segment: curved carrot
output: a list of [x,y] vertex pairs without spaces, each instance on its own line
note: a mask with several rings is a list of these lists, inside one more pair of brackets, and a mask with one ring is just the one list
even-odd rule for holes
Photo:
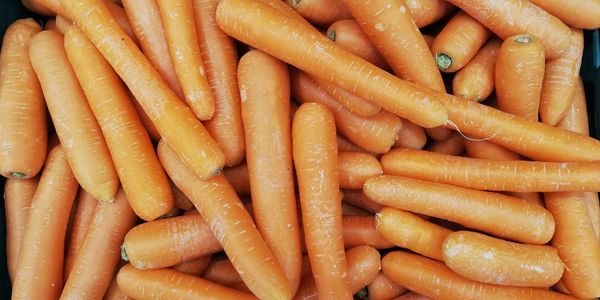
[[[401,177],[387,175],[370,179],[365,183],[364,192],[376,202],[395,208],[448,220],[476,230],[484,231],[499,237],[521,242],[535,244],[544,244],[550,240],[554,231],[555,224],[551,214],[542,207],[521,199],[495,193],[473,190],[442,184]],[[510,218],[505,217],[510,211]]]
[[208,178],[219,172],[224,164],[224,156],[222,152],[203,126],[169,88],[160,75],[152,66],[133,42],[116,24],[105,5],[96,0],[82,0],[74,1],[60,0],[68,14],[94,44],[125,82],[133,93],[156,126],[164,141],[172,147],[183,161],[194,173],[202,178]]
[[574,162],[562,163],[523,161],[502,161],[451,156],[419,150],[405,149],[395,149],[389,153],[384,155],[381,161],[385,174],[399,175],[482,190],[527,192],[582,191],[600,191],[600,162]]
[[344,240],[344,244],[346,249],[362,245],[366,245],[378,249],[392,248],[394,245],[384,237],[377,231],[376,219],[372,215],[364,216],[348,216],[344,215],[342,219],[342,232]]
[[557,18],[537,6],[526,0],[510,0],[506,1],[488,0],[447,0],[461,9],[487,27],[503,39],[507,39],[511,36],[519,34],[527,34],[542,44],[545,51],[546,58],[551,59],[559,57],[567,48],[570,40],[569,36],[570,32],[569,28]]
[[548,0],[528,0],[532,3],[542,8],[563,21],[563,22],[576,28],[591,29],[596,29],[600,27],[600,21],[597,17],[600,13],[600,3],[597,1],[575,0],[568,1]]
[[377,275],[381,269],[381,258],[379,252],[375,249],[366,245],[352,247],[346,251],[346,258],[348,265],[347,279],[349,288],[353,295],[369,284]]
[[[217,23],[225,32],[239,40],[266,52],[311,74],[332,82],[366,100],[377,104],[390,112],[406,118],[424,127],[435,127],[445,124],[447,120],[444,106],[431,97],[431,92],[415,87],[347,52],[319,32],[308,23],[290,15],[297,15],[294,11],[282,12],[259,0],[226,0],[220,2],[217,12]],[[278,24],[282,26],[270,26],[268,30],[263,30],[267,24]],[[430,113],[423,114],[423,110]]]
[[334,296],[339,299],[351,299],[351,293],[345,281],[346,267],[346,260],[343,254],[342,220],[341,203],[336,200],[339,192],[338,171],[338,156],[334,121],[333,116],[324,105],[315,103],[308,103],[301,105],[294,117],[292,128],[293,156],[298,182],[305,240],[313,273],[319,293],[322,297]]
[[389,300],[401,295],[407,291],[406,289],[397,284],[390,280],[380,271],[376,277],[372,281],[368,286],[368,294],[370,300]]
[[64,280],[66,281],[73,268],[76,256],[84,242],[89,227],[93,220],[97,205],[98,205],[98,200],[94,198],[84,190],[80,188],[76,201],[76,206],[73,217],[70,221],[69,235],[67,237],[67,241],[64,262],[64,272],[63,270]]
[[55,31],[43,31],[35,35],[31,42],[30,54],[33,67],[37,74],[44,92],[47,106],[58,136],[62,143],[72,169],[80,185],[95,198],[102,201],[112,201],[120,183],[107,146],[99,126],[89,106],[75,74],[68,60],[63,44],[63,36]]
[[356,145],[345,138],[339,135],[336,136],[338,147],[338,151],[352,152],[356,152],[363,153],[373,156],[377,155],[364,149]]
[[545,73],[541,92],[540,111],[540,117],[542,122],[552,125],[556,125],[564,116],[571,103],[574,94],[582,59],[584,44],[583,31],[576,29],[571,29],[571,41],[569,46],[565,52],[558,58],[547,62],[545,68]]
[[246,163],[242,163],[236,166],[225,168],[222,173],[227,179],[230,183],[236,192],[236,193],[241,194],[250,195],[250,185],[249,174],[248,168]]
[[423,128],[407,120],[403,119],[402,122],[403,125],[398,134],[398,137],[393,147],[398,149],[398,147],[403,148],[422,149],[425,145],[427,141],[427,136]]
[[327,32],[327,37],[344,49],[353,54],[362,58],[380,68],[388,70],[389,68],[388,64],[375,47],[355,19],[344,19],[335,22],[328,27]]
[[416,25],[420,28],[424,27],[433,23],[443,18],[449,14],[454,11],[454,6],[448,2],[443,0],[405,0],[406,4],[411,12],[411,15],[414,20]]
[[376,213],[384,207],[384,206],[374,201],[364,194],[363,191],[355,190],[343,190],[343,201],[372,213]]
[[431,49],[439,69],[445,72],[456,72],[468,63],[477,53],[482,46],[492,34],[489,30],[476,20],[461,10],[453,16],[435,38],[432,44]]
[[212,255],[207,255],[194,259],[189,260],[178,264],[172,267],[175,270],[180,272],[198,276],[201,276],[208,268],[212,260]]
[[227,286],[231,286],[243,282],[242,278],[240,276],[229,259],[225,257],[221,257],[213,259],[207,269],[202,276],[206,280]]
[[286,0],[287,3],[306,19],[312,23],[322,26],[327,26],[339,20],[352,18],[350,12],[342,0]]
[[574,299],[573,297],[550,291],[543,289],[534,288],[501,286],[478,282],[461,277],[452,271],[442,263],[418,255],[397,251],[386,254],[382,260],[382,268],[385,275],[393,281],[403,286],[412,291],[434,299],[439,297],[439,295],[443,295],[444,299],[462,299],[464,300],[477,299]]
[[17,268],[12,287],[12,299],[32,299],[42,296],[54,299],[59,297],[63,284],[63,268],[64,244],[67,225],[73,202],[77,192],[77,182],[71,170],[65,153],[60,145],[56,145],[49,151],[44,169],[41,175],[39,183],[30,205],[27,226],[21,247]]
[[349,189],[361,189],[365,181],[370,178],[383,174],[383,171],[378,160],[372,156],[367,154],[356,152],[339,152],[338,157],[339,182],[340,188]]
[[381,107],[377,105],[364,100],[336,85],[324,80],[320,79],[316,77],[312,77],[321,87],[324,91],[330,95],[335,99],[341,103],[348,111],[362,117],[367,117],[372,116],[376,114],[381,111]]
[[32,19],[22,19],[14,22],[8,27],[3,37],[0,61],[2,75],[0,81],[0,140],[0,174],[5,177],[26,178],[33,177],[38,173],[45,161],[47,148],[46,109],[40,84],[33,69],[29,55],[30,44],[33,36],[42,30],[40,25]]
[[462,135],[455,131],[453,131],[447,139],[443,141],[436,141],[428,146],[428,150],[435,153],[442,153],[448,155],[457,156],[462,155],[465,149],[464,142],[466,140]]
[[496,60],[501,44],[499,39],[494,37],[490,39],[464,67],[458,71],[453,79],[452,84],[453,94],[473,101],[480,102],[488,98],[494,89],[495,85],[495,66]]

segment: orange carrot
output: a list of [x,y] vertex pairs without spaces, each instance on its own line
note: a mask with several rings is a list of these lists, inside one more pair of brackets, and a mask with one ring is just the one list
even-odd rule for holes
[[397,284],[390,280],[380,271],[378,274],[368,286],[368,291],[369,299],[374,300],[389,300],[401,295],[407,291],[406,289]]
[[480,102],[488,98],[494,89],[495,83],[495,66],[496,60],[501,44],[499,39],[494,37],[490,39],[466,65],[456,73],[452,83],[453,94],[473,101]]
[[16,271],[12,287],[12,299],[33,299],[41,296],[54,299],[59,297],[63,284],[63,263],[65,235],[69,216],[76,193],[78,185],[67,161],[66,155],[60,145],[56,145],[49,151],[44,169],[41,175],[39,183],[30,205],[27,225],[22,244]]
[[466,65],[477,53],[482,46],[491,35],[489,30],[476,20],[461,10],[451,18],[441,31],[435,38],[431,47],[432,52],[440,69],[445,72],[456,72]]
[[422,35],[428,47],[431,49],[435,37],[431,35],[423,34]]
[[5,177],[28,178],[35,176],[39,171],[44,163],[46,156],[47,146],[46,109],[40,84],[33,69],[29,55],[30,44],[33,36],[42,30],[40,25],[31,18],[14,21],[8,28],[3,36],[0,58],[1,71],[0,82],[0,140],[0,174]]
[[498,191],[533,192],[578,191],[600,191],[600,175],[599,171],[600,163],[594,162],[574,162],[562,163],[523,161],[502,161],[459,157],[411,149],[395,149],[389,153],[384,155],[381,161],[385,174],[399,175],[476,189]]
[[429,151],[437,153],[443,153],[441,154],[451,155],[455,156],[460,155],[464,152],[465,148],[464,144],[465,138],[457,132],[451,132],[451,134],[446,140],[442,141],[436,141],[432,143],[432,144],[428,146]]
[[116,24],[105,5],[97,0],[82,0],[74,1],[60,0],[68,14],[94,44],[125,82],[154,123],[165,142],[169,144],[193,173],[203,178],[209,178],[220,171],[224,163],[224,155],[202,125],[187,108],[168,87],[159,74],[152,66],[133,42]]
[[377,229],[376,219],[371,215],[366,216],[343,216],[342,221],[342,232],[344,240],[344,244],[346,249],[362,245],[366,245],[378,249],[392,248],[394,245],[379,233]]
[[367,154],[372,156],[376,156],[377,155],[364,149],[347,140],[347,139],[341,136],[337,135],[336,137],[338,146],[338,150],[341,152],[345,151],[346,152],[358,152]]
[[342,0],[286,0],[287,3],[306,19],[312,23],[323,26],[327,26],[339,20],[348,19],[352,17],[348,9]]
[[219,0],[193,0],[193,7],[199,44],[207,78],[215,101],[215,112],[212,118],[205,123],[206,128],[224,152],[226,166],[233,166],[238,164],[243,160],[245,155],[244,132],[240,110],[240,97],[236,77],[238,56],[235,41],[224,33],[216,24],[215,14]]
[[316,77],[312,77],[321,87],[324,91],[338,101],[350,112],[362,117],[367,117],[372,116],[376,114],[381,111],[381,107],[377,105],[364,100],[336,85],[324,80],[320,79]]
[[[445,124],[447,120],[444,107],[432,97],[431,92],[413,86],[355,56],[344,50],[326,37],[308,23],[290,15],[295,15],[294,11],[282,12],[259,0],[226,0],[220,2],[217,12],[217,23],[228,34],[251,46],[264,51],[298,68],[322,79],[332,82],[366,100],[380,105],[383,109],[408,119],[419,125],[426,127],[435,127]],[[263,30],[267,24],[278,24],[267,30]],[[423,114],[423,110],[430,113]]]
[[464,142],[467,157],[475,158],[493,160],[511,161],[512,160],[520,160],[521,158],[518,154],[507,149],[490,142],[486,141],[473,141],[465,139]]
[[418,255],[397,251],[388,253],[388,254],[382,258],[382,268],[385,275],[393,281],[410,290],[431,298],[436,299],[441,296],[445,299],[461,299],[465,300],[474,299],[575,299],[572,297],[544,289],[520,287],[501,286],[478,282],[461,277],[452,271],[442,263]]
[[[394,176],[381,176],[367,180],[364,186],[364,193],[378,203],[395,208],[448,220],[470,228],[486,232],[499,237],[521,242],[535,244],[544,244],[550,240],[554,231],[554,221],[551,214],[539,205],[533,204],[521,199],[495,193],[473,190],[442,184]],[[510,211],[510,218],[505,217]]]
[[178,264],[172,267],[175,270],[180,272],[198,276],[201,276],[208,268],[212,260],[212,255],[207,255],[194,259],[189,260]]
[[236,166],[223,169],[223,174],[227,179],[238,194],[243,194],[247,195],[250,194],[250,182],[248,172],[248,168],[246,163],[242,163]]
[[582,81],[581,77],[578,77],[575,87],[573,98],[566,112],[564,117],[560,120],[556,126],[557,127],[585,135],[589,135],[589,122],[587,108],[586,98],[583,81]]
[[6,247],[8,274],[12,283],[14,278],[21,249],[21,245],[23,241],[26,230],[30,204],[36,190],[39,180],[38,176],[27,179],[19,179],[11,178],[7,179],[4,188],[4,204],[6,216]]
[[348,263],[348,268],[347,277],[348,285],[352,294],[356,293],[373,281],[381,269],[381,258],[379,252],[375,249],[366,245],[362,245],[346,250],[346,259]]
[[130,23],[127,15],[123,7],[111,1],[104,0],[105,5],[106,5],[110,12],[110,13],[117,23],[136,44],[138,42],[135,35],[134,31]]
[[327,297],[334,296],[338,299],[351,299],[351,294],[346,282],[346,260],[343,254],[342,222],[341,203],[336,200],[339,192],[338,171],[338,156],[336,138],[336,129],[332,113],[323,105],[315,103],[308,103],[302,105],[295,115],[292,127],[293,155],[299,189],[305,240],[313,273],[320,297]]
[[55,128],[76,178],[82,187],[95,198],[102,201],[112,201],[120,183],[107,146],[98,124],[89,106],[67,57],[63,44],[63,38],[61,34],[55,31],[43,31],[35,35],[31,42],[30,54],[33,67],[37,74],[44,92],[46,103]]
[[138,100],[130,93],[129,94],[132,100],[132,102],[141,121],[148,134],[153,142],[158,142],[161,138],[160,134],[157,129],[148,115],[143,109]]
[[30,11],[38,14],[46,16],[50,16],[55,15],[55,13],[47,7],[46,2],[48,1],[44,0],[22,0],[22,5]]
[[450,129],[442,127],[436,127],[434,128],[425,128],[425,131],[429,137],[435,141],[442,142],[448,139],[450,136],[452,132]]
[[343,190],[343,201],[372,213],[376,213],[384,207],[384,206],[374,201],[365,195],[362,191],[354,190]]
[[372,214],[367,211],[357,207],[351,205],[345,202],[342,202],[342,215],[345,216],[372,216],[370,215]]
[[148,270],[139,270],[130,265],[126,265],[118,272],[117,281],[120,289],[128,296],[139,300],[150,299],[252,299],[256,299],[256,297],[206,280],[198,277],[170,269]]
[[498,54],[495,70],[495,75],[496,93],[498,104],[500,110],[534,121],[538,120],[539,105],[545,66],[544,49],[538,42],[528,35],[518,35],[507,38],[503,43]]
[[406,3],[417,26],[421,28],[431,24],[443,18],[449,14],[454,11],[454,6],[448,2],[443,0],[405,0]]
[[385,111],[381,111],[377,114],[367,118],[358,116],[350,112],[342,105],[325,92],[316,82],[305,73],[294,69],[291,72],[291,82],[292,96],[297,100],[303,103],[312,102],[320,103],[327,106],[334,115],[336,126],[340,133],[352,142],[364,149],[375,153],[385,153],[391,148],[397,138],[398,133],[402,126],[402,121],[397,117]]
[[388,64],[375,47],[357,22],[353,19],[343,19],[331,24],[327,30],[327,37],[344,49],[353,54],[362,58],[380,68],[388,70],[389,68]]
[[299,289],[295,296],[294,296],[293,300],[308,300],[318,298],[319,294],[317,288],[314,278],[311,274],[308,275],[303,277],[303,278],[300,284]]
[[191,202],[171,180],[169,180],[169,182],[173,196],[174,207],[182,210],[187,211],[191,209],[195,209],[193,205]]
[[537,6],[526,0],[509,0],[505,1],[489,0],[447,0],[461,9],[487,27],[503,39],[507,39],[511,36],[519,34],[528,34],[542,45],[545,50],[546,58],[551,59],[559,57],[567,48],[570,40],[569,36],[570,32],[569,28],[557,18]]
[[73,26],[73,22],[67,18],[62,16],[63,15],[57,15],[56,18],[57,27],[57,31],[63,34],[65,34],[70,27]]
[[386,239],[396,245],[402,247],[431,258],[441,261],[443,257],[442,254],[442,245],[445,238],[453,231],[425,220],[409,212],[386,207],[379,211],[376,215],[377,225],[377,231]]
[[417,294],[412,292],[408,292],[406,293],[393,299],[394,300],[431,300],[431,298],[425,296],[420,294]]
[[383,174],[379,161],[371,155],[357,152],[339,152],[338,157],[339,187],[346,189],[361,189],[365,181],[369,178]]
[[57,31],[58,29],[57,27],[55,18],[51,18],[44,22],[43,26],[44,30],[53,30]]
[[117,267],[114,274],[111,282],[103,298],[105,300],[128,300],[132,299],[128,297],[124,294],[123,293],[118,286],[116,279],[117,275],[120,270],[125,264],[122,260]]
[[597,17],[600,13],[600,3],[596,1],[574,0],[568,1],[546,0],[528,0],[532,3],[542,8],[563,21],[563,22],[576,28],[591,29],[596,29],[600,27],[600,21]]
[[222,257],[213,259],[207,269],[202,276],[206,280],[227,286],[231,286],[243,282],[243,281],[239,274],[234,267],[230,260],[225,257]]
[[75,210],[71,221],[70,222],[70,232],[68,232],[64,264],[64,272],[63,270],[64,280],[66,281],[73,268],[76,256],[84,242],[88,229],[93,220],[98,201],[82,189],[80,189],[77,197]]
[[398,147],[403,148],[422,149],[425,145],[427,141],[427,136],[424,130],[419,126],[407,120],[403,119],[402,122],[403,126],[398,133],[398,138],[395,143],[393,147],[396,148]]
[[566,51],[558,58],[550,61],[546,63],[543,84],[541,92],[540,111],[541,121],[551,125],[556,125],[565,115],[574,95],[582,59],[584,43],[583,32],[577,29],[571,29],[571,35],[570,44]]

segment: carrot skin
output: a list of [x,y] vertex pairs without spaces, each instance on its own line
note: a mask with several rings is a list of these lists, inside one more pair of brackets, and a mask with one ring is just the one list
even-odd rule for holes
[[186,261],[178,264],[172,267],[175,270],[180,272],[198,276],[201,276],[208,268],[212,260],[212,255],[206,255],[198,258]]
[[302,0],[298,1],[292,0],[287,0],[288,4],[296,11],[311,23],[322,26],[327,26],[337,21],[352,18],[351,14],[344,2],[340,0]]
[[327,30],[327,37],[335,42],[343,48],[351,53],[360,57],[382,69],[389,70],[388,64],[375,47],[355,19],[343,19],[331,24]]
[[495,85],[495,64],[499,49],[502,43],[498,38],[494,37],[489,40],[467,64],[460,70],[456,73],[452,83],[453,94],[457,96],[465,98],[472,101],[480,102],[488,98],[494,89]]
[[376,219],[371,214],[364,216],[357,215],[355,216],[344,215],[342,218],[342,225],[343,227],[342,232],[344,240],[344,244],[346,249],[352,248],[357,246],[366,245],[378,249],[392,248],[394,245],[379,233],[377,229],[377,223]]
[[383,171],[379,162],[375,157],[367,154],[355,152],[339,152],[338,156],[339,184],[340,188],[349,189],[361,189],[365,181],[369,178],[375,177],[383,174]]
[[399,285],[390,280],[380,271],[378,274],[368,286],[368,291],[369,299],[374,300],[382,300],[395,299],[395,297],[399,296],[406,292],[407,290]]
[[431,24],[443,18],[451,13],[455,10],[455,7],[447,1],[441,0],[405,0],[406,3],[417,26],[421,28]]
[[550,0],[528,0],[532,3],[547,11],[560,19],[566,24],[570,25],[576,28],[589,29],[593,30],[600,27],[600,21],[597,17],[600,13],[600,5],[597,1],[575,0],[568,1]]
[[85,239],[87,231],[93,219],[98,202],[98,200],[94,198],[84,190],[80,189],[77,196],[75,214],[70,222],[70,232],[67,238],[68,242],[66,248],[64,267],[64,280],[66,281],[73,267],[77,254]]

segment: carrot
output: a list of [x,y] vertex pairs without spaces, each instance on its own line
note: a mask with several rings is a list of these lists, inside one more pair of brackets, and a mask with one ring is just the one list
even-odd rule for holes
[[520,160],[521,158],[518,154],[488,141],[473,141],[465,139],[464,142],[467,157],[475,158],[491,160],[512,161],[516,160]]
[[374,300],[389,300],[401,295],[407,291],[406,289],[390,280],[380,271],[377,275],[368,286],[368,291],[369,299]]
[[403,125],[398,134],[398,138],[395,143],[393,147],[398,149],[398,147],[403,148],[422,149],[425,145],[427,141],[427,136],[424,130],[419,126],[407,120],[403,119],[402,122]]
[[434,55],[437,64],[440,69],[445,72],[456,72],[466,65],[477,53],[491,35],[491,32],[479,22],[461,10],[453,16],[435,38],[430,49]]
[[353,54],[362,58],[376,66],[382,69],[388,70],[389,68],[387,63],[369,39],[355,19],[344,19],[335,22],[328,27],[327,32],[327,37],[344,49]]
[[161,138],[160,134],[157,129],[148,115],[143,109],[138,100],[130,93],[129,94],[133,104],[141,122],[153,142],[158,142]]
[[50,10],[46,5],[47,0],[21,0],[22,4],[26,8],[30,11],[38,14],[46,16],[50,16],[54,15],[53,11]]
[[550,61],[546,63],[543,83],[541,92],[540,115],[542,122],[552,125],[556,125],[565,115],[574,95],[582,59],[584,43],[583,32],[577,29],[571,29],[571,41],[569,46],[565,52],[558,58]]
[[230,260],[225,257],[220,257],[212,260],[207,269],[202,276],[206,280],[227,286],[231,286],[243,282],[243,281],[239,274],[234,267]]
[[586,96],[583,81],[579,76],[575,85],[574,94],[571,102],[564,116],[556,125],[556,127],[589,136],[589,122],[587,109]]
[[495,70],[495,75],[496,93],[499,109],[506,112],[534,121],[538,120],[539,105],[545,66],[544,49],[538,42],[528,35],[518,35],[507,38],[503,43],[498,54]]
[[[295,15],[293,11],[282,12],[259,0],[248,1],[238,0],[226,0],[220,2],[217,12],[217,23],[226,33],[247,44],[270,54],[311,74],[332,82],[366,100],[379,105],[390,112],[406,118],[424,127],[436,127],[447,122],[445,108],[431,97],[431,92],[417,88],[347,52],[319,32],[308,23],[290,15]],[[278,24],[267,30],[262,30],[267,23]],[[422,114],[426,110],[429,114]]]
[[191,202],[171,180],[169,180],[169,182],[173,196],[174,207],[182,210],[187,211],[191,209],[195,209],[193,205]]
[[135,227],[128,232],[124,239],[122,250],[123,258],[130,262],[134,266],[139,269],[155,269],[173,266],[186,261],[222,251],[222,247],[200,215],[196,214],[163,219],[158,220],[141,224]]
[[365,181],[370,178],[383,174],[380,163],[377,159],[370,155],[357,152],[339,152],[338,156],[339,184],[341,188],[350,189],[361,189]]
[[464,144],[465,138],[457,132],[454,131],[446,140],[442,141],[436,141],[432,143],[432,144],[428,146],[429,151],[437,153],[443,153],[441,154],[451,155],[455,156],[460,155],[466,150]]
[[198,276],[201,276],[208,268],[212,260],[212,255],[207,255],[194,259],[189,260],[178,264],[172,267],[175,270],[180,272]]
[[[98,203],[93,220],[89,226],[84,241],[76,255],[72,270],[69,275],[61,295],[61,299],[101,298],[109,286],[120,259],[119,248],[127,231],[135,225],[137,218],[121,188],[117,193],[114,203]],[[94,276],[87,276],[87,274],[94,274]]]
[[347,277],[348,285],[353,295],[372,282],[379,272],[381,268],[381,258],[379,252],[375,249],[366,245],[362,245],[346,250],[346,259],[348,263],[348,270]]
[[376,213],[381,210],[384,206],[374,201],[364,194],[363,191],[353,190],[343,190],[343,201],[372,213]]
[[26,231],[30,205],[39,181],[39,177],[34,177],[27,179],[19,179],[11,178],[7,179],[4,188],[4,204],[6,216],[6,247],[7,263],[8,273],[12,283],[15,275],[20,252],[21,252],[21,245]]
[[111,1],[103,0],[110,12],[110,13],[117,23],[133,41],[137,44],[138,42],[135,35],[134,31],[130,23],[127,15],[123,7]]
[[312,77],[321,87],[326,93],[330,95],[339,102],[349,111],[352,113],[362,117],[367,117],[372,116],[376,114],[381,111],[381,107],[364,100],[336,85],[324,80],[320,79],[316,77]]
[[453,94],[473,101],[480,102],[488,98],[494,89],[495,83],[495,65],[497,56],[502,42],[498,38],[492,37],[465,66],[457,72],[452,82],[452,86]]
[[342,105],[325,92],[316,82],[305,73],[297,70],[291,70],[291,90],[293,98],[303,103],[312,102],[320,103],[327,106],[330,109],[334,116],[337,128],[341,134],[360,147],[375,153],[385,153],[391,148],[397,138],[398,133],[402,127],[402,121],[397,117],[387,112],[382,111],[375,115],[367,118],[358,116],[350,112]]
[[590,192],[584,194],[585,202],[592,225],[598,239],[600,240],[600,204],[599,197],[598,193]]
[[395,149],[382,157],[381,161],[385,174],[399,175],[482,190],[501,191],[530,192],[579,191],[600,191],[599,166],[597,162],[574,162],[562,163],[523,161],[501,161],[460,157],[409,149]]
[[67,31],[73,24],[73,22],[67,18],[62,16],[63,15],[57,15],[56,18],[57,27],[57,31],[63,34],[64,35]]
[[[439,218],[457,223],[467,227],[489,233],[499,237],[521,242],[535,244],[543,244],[549,241],[552,237],[555,225],[551,214],[542,207],[517,198],[495,193],[473,190],[442,184],[394,176],[382,176],[370,179],[365,184],[364,193],[378,203],[392,207]],[[511,218],[505,217],[510,212]]]
[[165,142],[171,146],[193,173],[203,178],[209,178],[220,171],[224,163],[223,153],[202,125],[187,108],[168,87],[159,74],[137,48],[131,39],[117,26],[105,5],[96,0],[84,0],[72,1],[60,0],[68,14],[94,44],[125,82],[154,123]]
[[57,27],[55,18],[51,18],[44,22],[43,26],[44,30],[53,30],[57,31],[58,29]]
[[253,50],[243,55],[239,62],[238,78],[242,100],[241,106],[247,152],[246,157],[252,195],[252,203],[256,224],[266,243],[285,272],[292,293],[294,295],[300,282],[300,267],[301,255],[293,172],[290,109],[290,85],[287,64],[257,50]]
[[30,299],[42,297],[50,299],[58,299],[63,285],[63,266],[64,244],[67,225],[73,202],[77,192],[77,182],[69,166],[65,153],[60,145],[56,145],[49,151],[44,169],[41,175],[39,183],[30,205],[27,226],[24,234],[15,276],[13,280],[12,291],[12,299]]
[[89,106],[67,57],[63,44],[63,38],[60,33],[53,31],[43,31],[35,35],[31,42],[30,53],[32,65],[40,81],[48,109],[58,136],[62,143],[70,165],[80,185],[95,198],[102,201],[111,201],[116,193],[119,184],[119,180],[105,141],[98,124]]
[[184,95],[177,77],[169,52],[165,35],[164,27],[156,0],[140,1],[128,0],[124,0],[123,5],[129,21],[132,25],[135,36],[139,42],[140,48],[154,68],[157,70],[168,85],[176,94],[179,98],[183,99]]
[[350,12],[342,0],[286,0],[286,2],[300,14],[309,21],[317,25],[327,26],[339,20],[352,18]]
[[12,23],[7,29],[3,37],[0,58],[1,71],[0,82],[0,140],[0,174],[5,177],[24,178],[29,178],[34,176],[38,173],[45,161],[47,147],[46,110],[40,85],[30,61],[29,52],[32,37],[41,30],[40,25],[32,19],[21,19]]
[[195,276],[183,273],[170,269],[146,270],[139,270],[130,265],[126,265],[118,272],[117,281],[120,289],[128,296],[139,300],[148,299],[238,299],[256,299],[254,296],[217,284]]
[[572,297],[543,289],[520,287],[501,286],[478,282],[464,278],[456,274],[442,263],[417,255],[398,251],[394,251],[387,254],[382,260],[382,268],[385,275],[393,281],[403,286],[412,291],[437,300],[441,297],[445,299],[488,299],[575,299]]
[[408,292],[406,293],[393,299],[394,300],[430,300],[431,298],[425,296],[420,294],[417,294],[412,292]]
[[443,0],[405,0],[406,3],[417,26],[421,28],[431,24],[443,18],[449,14],[454,11],[454,6],[448,2]]
[[356,145],[349,141],[345,138],[341,136],[337,135],[336,137],[338,146],[338,150],[341,152],[355,152],[364,153],[372,156],[376,156],[377,155],[364,149]]
[[387,1],[383,0],[374,0],[367,2],[355,0],[344,0],[352,14],[371,41],[388,63],[396,75],[401,78],[422,87],[429,88],[441,92],[445,91],[442,78],[431,52],[414,21],[404,0]]
[[223,169],[223,174],[227,179],[238,194],[243,194],[247,195],[250,194],[250,185],[249,174],[248,168],[246,163],[242,163],[236,166]]
[[76,207],[71,221],[70,222],[70,232],[68,232],[64,262],[64,272],[63,270],[64,280],[66,281],[73,268],[77,254],[83,244],[89,227],[93,220],[98,202],[96,199],[82,189],[80,189],[76,201]]
[[458,231],[449,234],[443,242],[443,259],[445,264],[459,275],[471,280],[499,285],[546,288],[552,286],[561,278],[564,268],[555,248],[544,245],[528,245],[511,242],[487,236],[483,234],[469,231]]
[[345,202],[342,202],[342,215],[345,216],[372,216],[370,215],[372,214],[367,211],[357,207],[351,205]]
[[294,296],[293,300],[306,300],[318,298],[319,295],[315,281],[311,273],[310,275],[304,276],[302,280],[301,281],[298,292]]
[[569,1],[545,0],[528,0],[532,3],[547,11],[558,18],[565,23],[576,28],[591,29],[596,29],[600,27],[600,21],[597,17],[600,13],[600,4],[596,1],[585,1],[581,0]]
[[429,137],[435,141],[442,142],[446,140],[451,136],[452,130],[442,127],[437,127],[433,128],[425,128],[425,131]]
[[117,267],[114,274],[111,282],[103,298],[105,300],[129,300],[132,298],[127,297],[119,288],[116,279],[117,275],[120,270],[125,264],[122,260]]
[[366,216],[343,216],[342,221],[342,232],[344,240],[344,244],[346,249],[362,245],[366,245],[378,249],[392,248],[394,245],[379,233],[377,229],[376,219],[371,215]]
[[308,103],[302,105],[296,113],[292,126],[293,156],[298,182],[305,240],[312,269],[320,297],[334,296],[338,299],[351,299],[351,293],[345,281],[346,269],[346,260],[343,255],[344,243],[342,236],[342,222],[341,203],[336,200],[339,192],[338,171],[338,158],[334,119],[332,114],[324,105],[316,103]]
[[452,231],[444,227],[435,224],[421,218],[409,212],[386,207],[381,210],[376,214],[377,230],[383,237],[395,245],[408,249],[425,256],[441,261],[443,257],[442,254],[442,245],[445,239]]

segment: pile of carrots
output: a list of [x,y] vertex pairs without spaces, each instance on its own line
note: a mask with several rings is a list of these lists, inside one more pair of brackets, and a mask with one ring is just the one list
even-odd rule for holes
[[505,299],[587,299],[600,297],[600,141],[589,137],[585,92],[579,74],[584,46],[582,30],[600,28],[600,0],[287,0],[23,0],[25,7],[48,18],[42,26],[32,19],[16,20],[5,32],[0,55],[0,174],[6,178],[7,256],[13,299]]

